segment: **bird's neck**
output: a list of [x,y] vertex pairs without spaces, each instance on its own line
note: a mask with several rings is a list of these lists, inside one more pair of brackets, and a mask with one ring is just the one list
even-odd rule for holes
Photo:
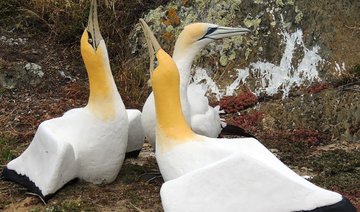
[[122,101],[119,95],[112,75],[108,58],[107,52],[101,49],[99,49],[95,55],[83,55],[84,58],[87,58],[85,64],[89,79],[90,92],[89,99],[88,103],[86,107],[92,111],[98,118],[105,120],[110,120],[115,118],[116,112],[117,103],[119,100]]
[[192,64],[197,54],[201,49],[191,45],[182,44],[177,42],[175,46],[173,55],[172,57],[176,64],[178,68],[180,75],[180,84],[188,84],[190,79],[191,69]]
[[[175,80],[173,77],[169,77],[161,81],[165,83],[152,82],[154,94],[156,111],[157,123],[156,135],[157,139],[157,148],[163,149],[169,147],[178,143],[182,143],[187,141],[195,136],[185,118],[181,107],[179,91],[179,76]],[[175,74],[178,76],[178,73]]]
[[193,62],[196,55],[200,50],[200,49],[190,46],[188,46],[177,43],[175,46],[174,52],[172,57],[174,60],[178,68],[180,76],[180,96],[182,108],[186,119],[190,124],[190,105],[188,101],[187,92],[187,90],[189,83],[191,75],[191,67]]

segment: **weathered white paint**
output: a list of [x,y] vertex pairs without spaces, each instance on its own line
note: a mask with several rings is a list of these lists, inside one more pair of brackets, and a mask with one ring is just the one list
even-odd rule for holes
[[[318,207],[334,204],[342,200],[342,196],[337,193],[323,189],[311,183],[291,170],[279,160],[257,140],[252,138],[232,139],[218,139],[198,136],[190,141],[177,145],[168,151],[157,151],[156,156],[159,167],[165,181],[160,192],[164,211],[267,211],[271,212],[312,210]],[[170,137],[168,142],[172,142]]]
[[231,96],[233,95],[235,90],[239,87],[240,83],[244,84],[246,83],[246,79],[249,75],[249,68],[244,68],[246,69],[236,69],[237,73],[237,77],[233,83],[226,87],[226,91],[225,96]]
[[127,109],[126,111],[127,113],[129,125],[128,135],[128,139],[126,152],[130,152],[138,150],[141,150],[144,143],[145,137],[145,136],[141,121],[141,115],[142,115],[140,111],[136,109]]
[[[195,70],[193,78],[194,83],[204,83],[207,87],[209,92],[215,95],[218,100],[224,95],[229,96],[233,95],[235,91],[241,84],[245,84],[247,78],[251,73],[255,78],[255,88],[254,93],[259,94],[273,95],[278,93],[282,93],[283,97],[287,97],[292,88],[302,85],[306,83],[310,83],[321,80],[318,74],[318,67],[323,61],[319,54],[318,54],[320,47],[316,45],[310,49],[306,48],[303,41],[303,33],[300,28],[293,33],[289,33],[284,31],[281,33],[285,47],[283,51],[282,57],[279,65],[265,61],[260,61],[253,63],[251,63],[249,67],[242,69],[237,69],[237,77],[234,82],[233,82],[224,89],[220,89],[218,85],[208,75],[205,69],[198,67]],[[302,51],[303,55],[300,61],[294,63],[294,51]],[[340,66],[338,64],[336,69],[341,70]]]
[[[283,40],[285,44],[285,48],[279,65],[268,62],[257,62],[250,65],[253,74],[259,78],[258,85],[255,90],[256,94],[264,93],[271,96],[280,92],[283,94],[283,97],[287,97],[290,91],[293,87],[300,86],[307,82],[311,83],[312,82],[321,80],[318,75],[317,67],[323,60],[318,54],[319,48],[317,45],[311,49],[307,49],[304,44],[302,30],[298,29],[297,31],[291,34],[287,32],[282,32]],[[293,64],[294,51],[301,49],[304,55],[299,64]]]
[[116,115],[113,119],[104,121],[96,117],[87,107],[74,109],[67,112],[61,117],[56,118],[45,121],[40,124],[30,145],[21,155],[7,164],[7,168],[15,171],[19,174],[27,176],[40,190],[44,196],[54,193],[69,181],[77,177],[96,184],[112,182],[116,177],[122,165],[126,150],[128,131],[128,122],[124,106],[119,95],[116,91],[117,100],[116,105]]
[[222,97],[222,93],[219,88],[217,84],[214,82],[210,76],[208,76],[207,72],[205,69],[198,67],[196,67],[192,79],[192,83],[190,84],[204,84],[207,89],[210,93],[214,94],[218,100]]

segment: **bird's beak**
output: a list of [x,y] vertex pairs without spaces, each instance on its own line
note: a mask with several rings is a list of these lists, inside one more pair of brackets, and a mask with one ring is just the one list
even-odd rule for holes
[[154,69],[154,65],[155,59],[156,54],[161,47],[157,40],[152,32],[149,27],[143,19],[138,20],[140,21],[145,37],[148,46],[150,61],[150,74],[151,76]]
[[96,50],[99,45],[100,41],[103,39],[100,32],[98,20],[97,9],[97,2],[96,0],[92,0],[91,3],[89,17],[87,28],[87,30],[89,34],[89,42],[93,47]]
[[218,26],[220,27],[210,28],[212,30],[208,30],[208,32],[199,40],[206,38],[212,39],[215,40],[227,37],[229,37],[237,35],[242,35],[250,32],[252,31],[246,28],[240,28],[226,27]]

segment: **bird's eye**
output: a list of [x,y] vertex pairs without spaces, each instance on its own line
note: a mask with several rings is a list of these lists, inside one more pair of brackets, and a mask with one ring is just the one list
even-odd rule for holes
[[217,27],[209,27],[206,33],[206,35],[208,35],[212,33],[218,29]]
[[216,31],[218,28],[219,27],[209,27],[206,32],[199,40],[199,41],[205,39],[205,38],[212,39],[214,38],[210,38],[212,37],[207,35],[209,35]]
[[93,39],[92,35],[88,30],[87,34],[88,32],[88,42],[92,47],[93,45]]
[[158,65],[158,60],[156,58],[154,62],[154,67],[156,68]]

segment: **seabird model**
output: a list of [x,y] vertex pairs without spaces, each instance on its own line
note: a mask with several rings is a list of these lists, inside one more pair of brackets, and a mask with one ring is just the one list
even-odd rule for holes
[[100,33],[97,16],[97,5],[96,0],[92,0],[91,4],[88,24],[81,37],[81,54],[89,77],[90,93],[88,103],[84,108],[79,108],[68,111],[61,117],[45,121],[40,124],[30,145],[20,156],[8,163],[3,172],[4,178],[23,185],[46,200],[68,182],[76,177],[96,184],[112,182],[116,178],[124,160],[128,137],[128,119],[124,105],[116,86],[111,72],[106,45]]
[[[188,124],[181,108],[180,95],[180,77],[174,60],[161,48],[156,39],[144,21],[140,20],[147,40],[150,56],[151,83],[154,93],[157,120],[156,131],[156,158],[165,182],[161,189],[161,199],[165,211],[219,211],[274,212],[307,211],[326,212],[335,211],[352,212],[356,210],[348,200],[337,193],[323,189],[313,184],[296,174],[279,160],[258,141],[253,138],[223,139],[210,138],[194,133]],[[152,71],[154,55],[158,62],[157,68]]]
[[126,154],[125,158],[137,158],[143,146],[145,140],[145,136],[141,120],[141,115],[142,115],[140,111],[136,109],[128,109],[126,110],[128,117],[129,125],[128,136],[128,140],[127,145]]
[[[214,108],[210,106],[208,100],[203,91],[199,86],[189,86],[191,65],[197,53],[208,44],[219,39],[232,36],[245,34],[251,31],[245,28],[238,28],[224,27],[213,24],[205,23],[192,23],[194,24],[187,25],[180,34],[176,42],[173,55],[173,59],[177,65],[180,75],[180,96],[182,108],[185,118],[191,127],[193,131],[199,134],[211,137],[218,137],[223,128],[226,124],[220,120],[219,107]],[[155,147],[155,132],[156,120],[154,98],[153,93],[151,93],[145,103],[142,112],[142,124],[144,128],[145,135],[153,147]],[[242,128],[237,128],[238,132],[249,137]]]

